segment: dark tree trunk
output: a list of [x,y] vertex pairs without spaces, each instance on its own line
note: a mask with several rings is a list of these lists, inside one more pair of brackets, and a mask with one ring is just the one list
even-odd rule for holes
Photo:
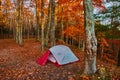
[[0,34],[1,37],[0,38],[2,38],[2,33],[3,35],[2,28],[2,1],[0,0],[0,24],[1,36]]
[[51,10],[51,4],[49,2],[48,11],[48,15],[47,24],[46,29],[47,27],[46,36],[46,40],[45,44],[47,47],[49,39],[50,27],[51,15],[50,16]]
[[50,0],[51,6],[51,20],[50,29],[51,27],[50,34],[50,40],[51,46],[54,46],[55,44],[55,0]]
[[118,57],[117,66],[120,66],[120,48],[119,46]]
[[37,29],[36,32],[37,30],[36,35],[36,41],[39,41],[40,40],[39,35],[40,37],[39,33],[40,35],[40,25],[39,20],[40,22],[39,15],[38,4],[38,0],[34,0],[36,1],[36,16],[37,24],[36,25]]
[[41,26],[42,30],[41,33],[41,37],[42,47],[41,45],[42,52],[44,49],[44,0],[41,0]]
[[64,40],[64,33],[63,35],[64,28],[63,19],[63,15],[61,18],[61,40],[65,41]]
[[[0,0],[0,13],[3,13],[2,12],[2,7],[1,9],[2,5],[2,0]],[[1,15],[2,14],[0,14],[0,15]]]

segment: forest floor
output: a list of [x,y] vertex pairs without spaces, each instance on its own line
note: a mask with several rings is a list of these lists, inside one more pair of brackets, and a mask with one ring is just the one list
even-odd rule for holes
[[[16,44],[14,40],[10,39],[1,39],[0,42],[0,80],[81,80],[80,77],[84,69],[84,55],[82,51],[74,47],[71,47],[72,50],[79,59],[80,59],[79,62],[76,62],[69,64],[58,67],[54,66],[52,63],[48,62],[45,66],[41,66],[36,63],[36,60],[45,52],[41,52],[40,47],[40,42],[36,42],[35,39],[25,40],[24,41],[24,45],[23,47],[19,47],[18,44]],[[111,79],[109,80],[120,80],[120,68],[115,65],[109,63],[104,61],[104,60],[97,59],[97,66],[103,65],[107,70],[109,70],[110,75]],[[86,80],[90,80],[88,79],[83,79]]]

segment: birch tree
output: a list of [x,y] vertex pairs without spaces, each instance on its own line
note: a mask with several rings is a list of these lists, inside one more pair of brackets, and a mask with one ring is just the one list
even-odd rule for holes
[[84,11],[85,15],[84,13],[85,25],[85,67],[84,74],[88,75],[93,74],[96,72],[96,58],[97,46],[97,42],[94,29],[94,22],[93,11],[92,0],[84,0]]

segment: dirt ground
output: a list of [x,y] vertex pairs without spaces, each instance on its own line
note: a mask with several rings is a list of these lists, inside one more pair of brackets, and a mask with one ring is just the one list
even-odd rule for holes
[[[72,49],[76,56],[80,59],[79,62],[77,62],[65,65],[58,67],[54,66],[52,63],[48,62],[45,66],[41,66],[36,63],[36,60],[45,52],[41,52],[40,47],[40,42],[36,42],[35,39],[25,40],[24,41],[24,45],[23,47],[19,47],[18,44],[15,43],[15,40],[9,39],[1,39],[0,42],[0,80],[80,80],[80,76],[82,73],[84,69],[84,57],[83,52],[77,49]],[[106,68],[111,70],[112,77],[116,78],[116,76],[118,80],[120,80],[120,69],[118,68],[114,65],[106,63],[102,63],[105,61],[97,60],[97,65],[101,65],[106,66]]]

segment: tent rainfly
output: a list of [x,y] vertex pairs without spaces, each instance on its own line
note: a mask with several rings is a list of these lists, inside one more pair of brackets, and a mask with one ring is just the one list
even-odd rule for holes
[[70,63],[75,62],[79,60],[70,49],[69,47],[62,45],[56,45],[58,46],[54,46],[45,52],[37,61],[37,63],[41,65],[45,65],[47,61],[49,61],[59,66],[62,65]]

